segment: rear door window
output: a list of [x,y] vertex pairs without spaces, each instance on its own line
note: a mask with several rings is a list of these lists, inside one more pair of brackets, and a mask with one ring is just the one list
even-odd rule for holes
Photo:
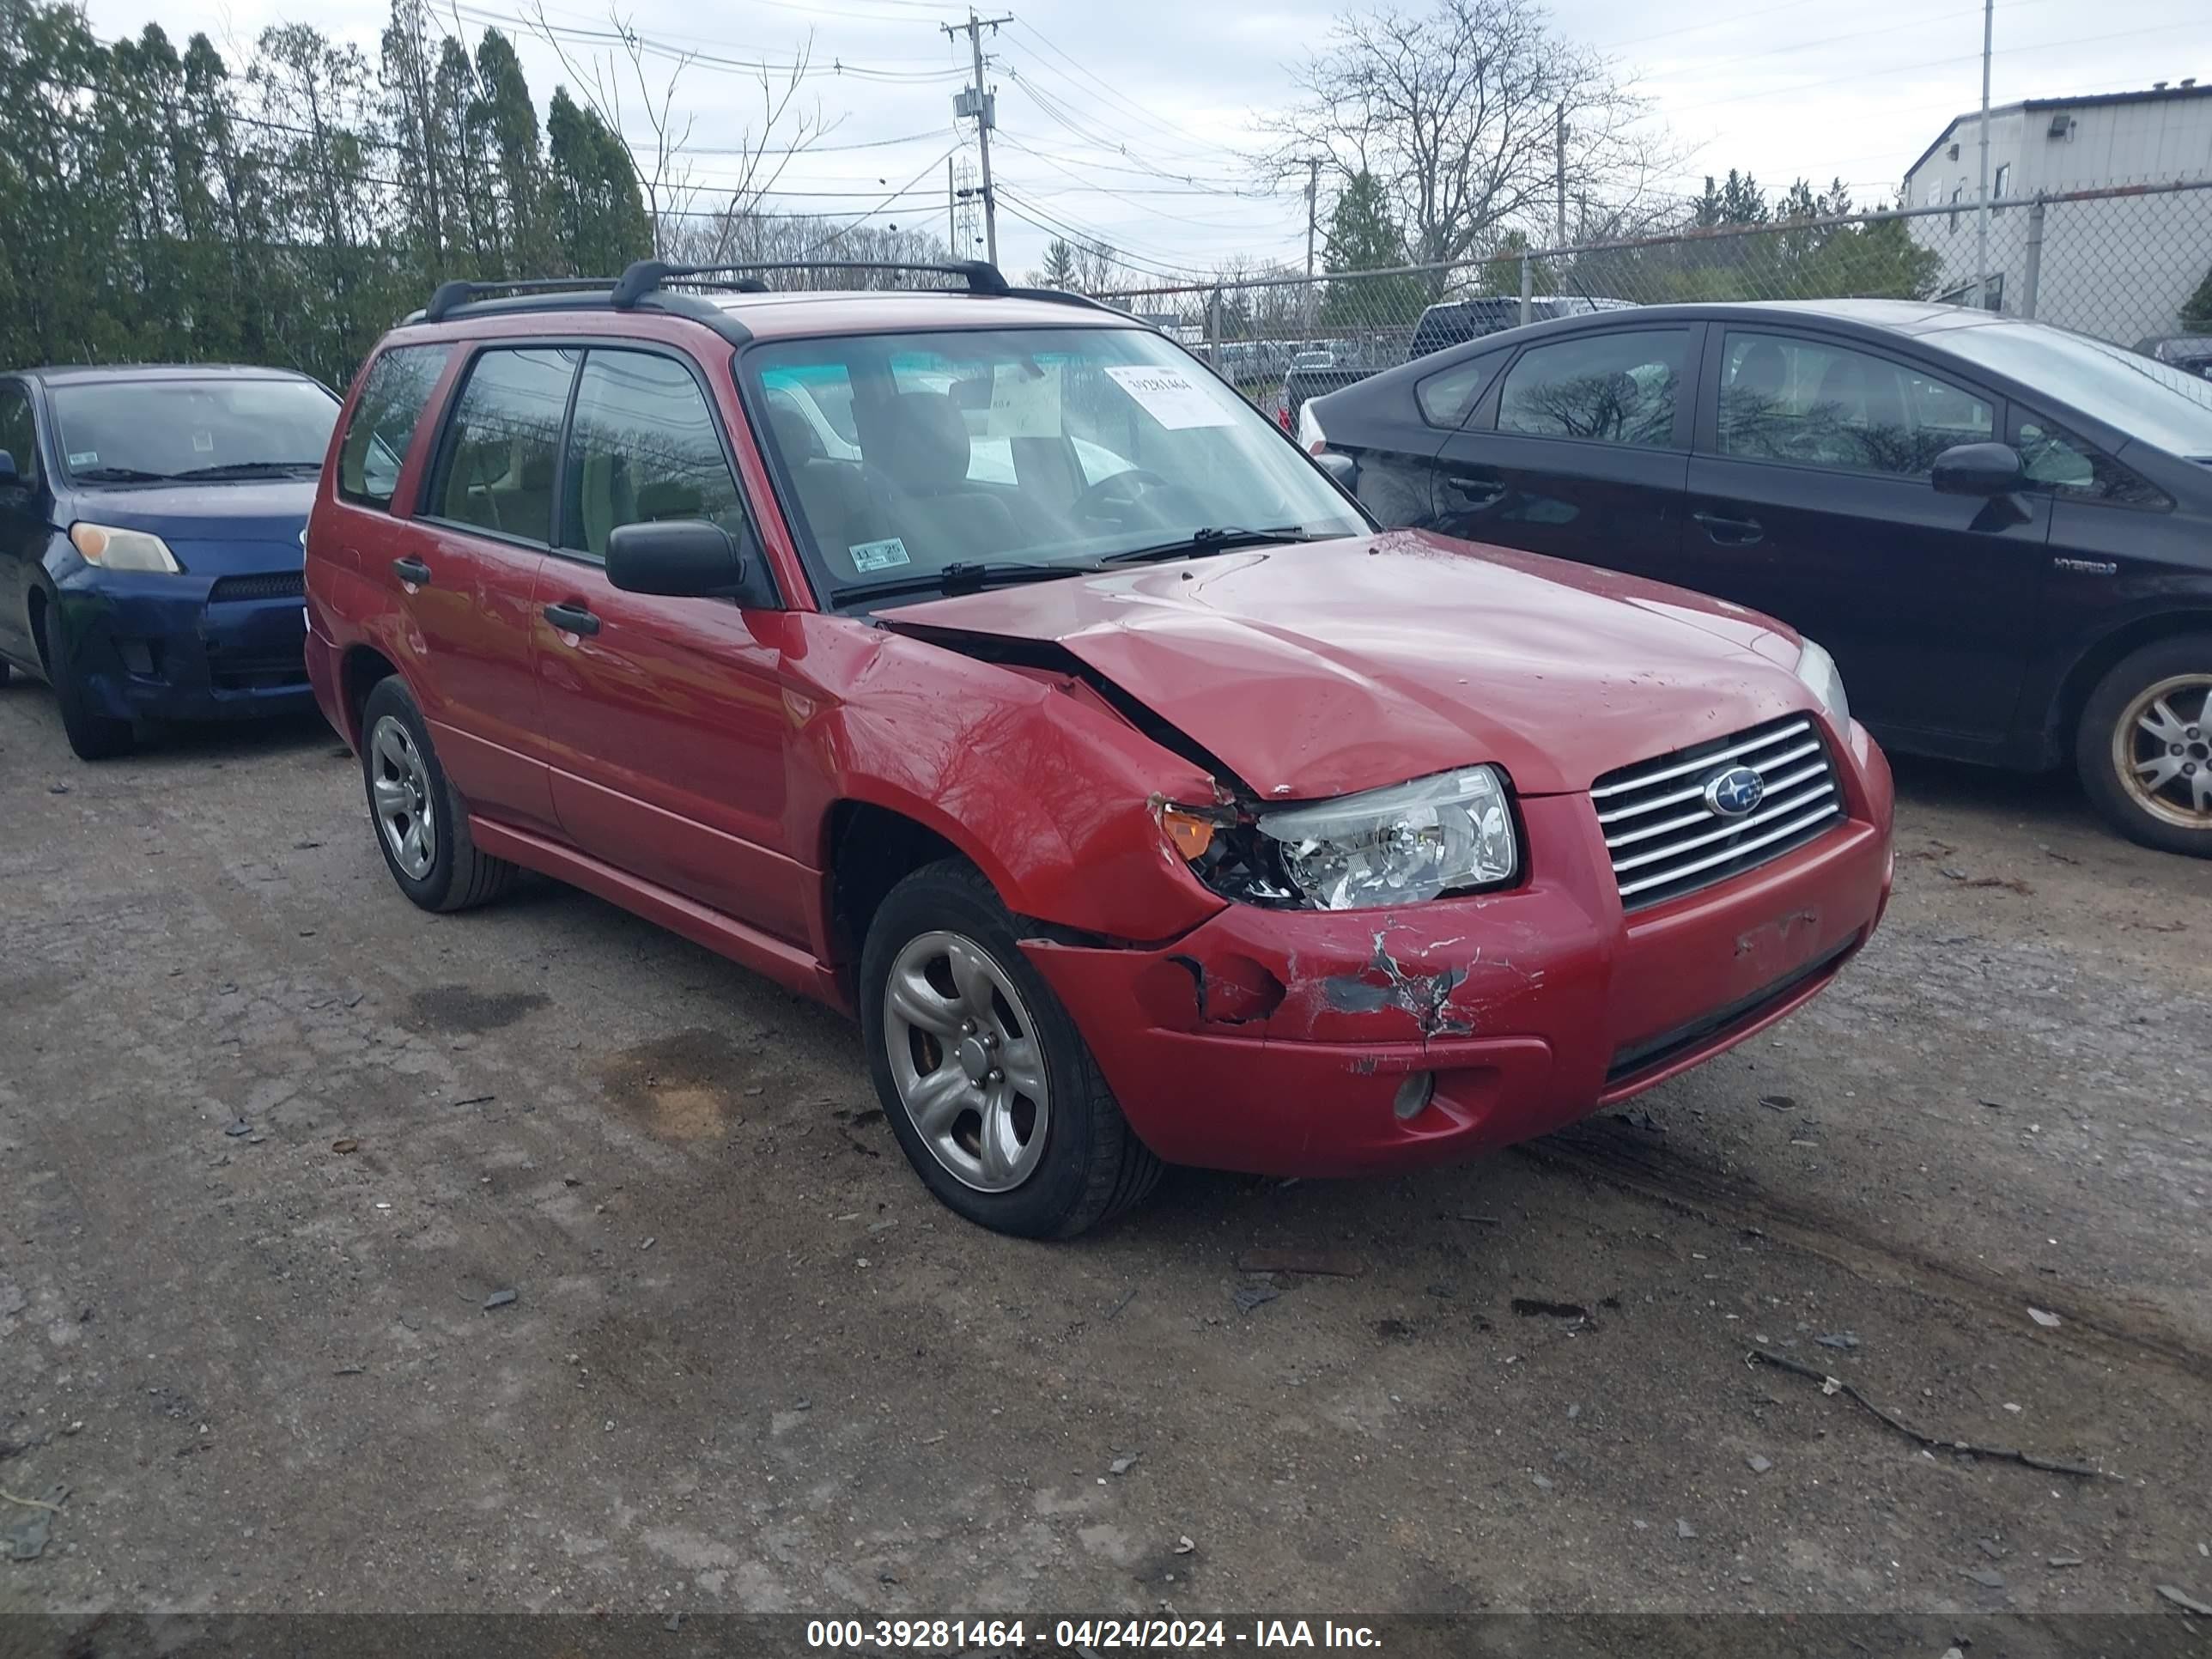
[[445,441],[440,476],[432,490],[436,516],[504,537],[542,544],[550,542],[554,530],[555,486],[562,430],[571,385],[582,353],[573,348],[488,349],[476,359],[457,401]]
[[389,511],[403,464],[428,398],[451,353],[448,345],[396,346],[384,352],[372,366],[353,410],[339,451],[337,490],[341,498],[360,505]]
[[1689,337],[1687,330],[1615,331],[1577,337],[1526,349],[1508,373],[1501,392],[1498,430],[1507,433],[1643,447],[1671,446]]

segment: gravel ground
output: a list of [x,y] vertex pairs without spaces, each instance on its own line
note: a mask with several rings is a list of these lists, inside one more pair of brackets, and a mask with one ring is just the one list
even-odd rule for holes
[[[0,690],[0,1480],[5,1547],[0,1611],[671,1610],[1005,1614],[1040,1596],[1062,1609],[2157,1611],[2160,1583],[2212,1601],[2211,868],[2112,839],[2067,785],[1901,763],[1899,890],[1882,934],[1832,989],[1784,1027],[1616,1113],[1482,1164],[1390,1182],[1279,1183],[1181,1171],[1133,1218],[1070,1245],[1026,1245],[965,1227],[927,1201],[884,1124],[848,1025],[650,925],[550,883],[465,917],[428,918],[399,897],[373,848],[355,769],[319,724],[191,736],[99,768],[69,757],[44,687]],[[1841,1377],[1911,1430],[2097,1470],[2071,1474],[1935,1449],[1754,1351]]]

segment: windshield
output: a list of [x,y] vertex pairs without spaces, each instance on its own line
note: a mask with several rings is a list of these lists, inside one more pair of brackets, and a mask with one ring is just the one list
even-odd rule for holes
[[1259,530],[1300,538],[1361,534],[1368,527],[1353,508],[1237,392],[1161,337],[1136,329],[1080,327],[842,337],[769,343],[749,349],[743,361],[787,507],[820,585],[840,599],[927,579],[951,566],[1066,566],[1071,574],[1108,557],[1184,543],[1201,533]]
[[1973,363],[2008,374],[2079,411],[2171,454],[2194,459],[2212,457],[2212,382],[2090,337],[2041,324],[1962,326],[1944,331],[1929,343]]
[[57,431],[70,473],[80,478],[122,480],[233,476],[251,477],[319,471],[340,404],[325,388],[310,381],[272,377],[108,380],[56,386],[51,395]]

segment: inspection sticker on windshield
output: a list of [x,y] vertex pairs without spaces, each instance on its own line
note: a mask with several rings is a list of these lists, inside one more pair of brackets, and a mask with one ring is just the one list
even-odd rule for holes
[[99,457],[97,451],[70,452],[67,458],[69,465],[72,468],[88,467],[98,464]]
[[1059,437],[1061,434],[1061,387],[1060,366],[1002,362],[994,366],[986,435],[994,437]]
[[880,540],[850,545],[848,551],[854,568],[864,574],[910,564],[910,558],[900,538],[895,537]]
[[1232,425],[1236,415],[1200,385],[1195,374],[1176,369],[1118,366],[1109,366],[1103,371],[1162,427],[1170,429]]

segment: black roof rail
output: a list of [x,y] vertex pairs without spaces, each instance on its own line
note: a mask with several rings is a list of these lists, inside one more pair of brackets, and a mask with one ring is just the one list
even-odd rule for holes
[[653,258],[633,263],[613,285],[610,301],[617,309],[632,307],[645,295],[671,282],[683,282],[702,277],[787,270],[859,270],[928,272],[964,278],[970,294],[1002,297],[1013,292],[997,267],[985,261],[919,262],[851,260],[809,260],[758,262],[712,265],[677,265]]
[[489,295],[506,293],[522,294],[568,290],[613,289],[617,285],[616,279],[578,277],[490,281],[450,280],[438,284],[422,315],[422,321],[435,323],[445,319],[457,307]]
[[[778,271],[850,270],[927,272],[962,278],[970,294],[993,297],[1016,295],[1112,310],[1085,296],[1054,290],[1013,289],[993,264],[982,261],[908,262],[904,261],[806,260],[684,266],[653,258],[632,262],[618,277],[566,277],[483,281],[452,280],[438,284],[425,307],[404,319],[407,323],[440,324],[465,307],[482,306],[486,311],[614,309],[629,310],[645,305],[694,317],[740,343],[752,337],[737,319],[696,295],[665,292],[665,284],[684,283],[744,292],[766,292],[767,285],[758,273]],[[735,276],[733,281],[702,280]]]
[[1007,296],[1100,310],[1146,327],[1153,327],[1135,313],[1093,297],[1069,290],[1017,285],[1006,290]]

